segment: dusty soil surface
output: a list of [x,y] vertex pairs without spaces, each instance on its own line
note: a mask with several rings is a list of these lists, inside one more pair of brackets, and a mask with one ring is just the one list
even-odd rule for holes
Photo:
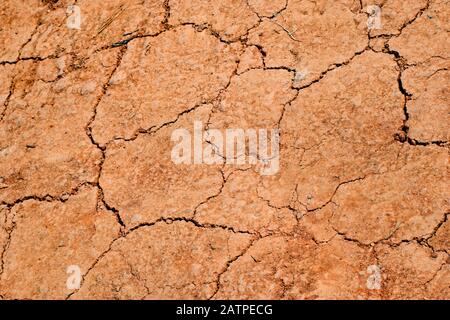
[[[450,82],[450,2],[446,0],[341,0],[219,0],[131,0],[75,1],[1,0],[0,23],[0,299],[78,299],[82,298],[153,299],[161,298],[206,299],[450,299],[450,235],[448,177]],[[262,176],[254,165],[175,165],[171,160],[171,133],[178,128],[192,128],[194,121],[201,121],[210,128],[278,128],[280,132],[280,170],[274,175]],[[368,5],[381,7],[381,28],[368,28]],[[68,27],[69,5],[77,5],[81,14],[81,28]]]

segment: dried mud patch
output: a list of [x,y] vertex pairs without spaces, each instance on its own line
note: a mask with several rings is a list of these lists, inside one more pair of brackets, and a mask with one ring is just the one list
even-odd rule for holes
[[[448,0],[393,1],[225,0],[215,3],[206,0],[126,1],[3,1],[0,10],[0,299],[450,299],[449,154],[450,75],[449,6]],[[254,156],[247,148],[230,163],[223,163],[224,152],[208,164],[201,161],[174,163],[174,132],[194,132],[194,139],[187,144],[194,150],[219,150],[216,131],[266,129],[279,132],[279,159],[279,169],[271,175],[261,174],[266,158],[240,164],[239,159]]]

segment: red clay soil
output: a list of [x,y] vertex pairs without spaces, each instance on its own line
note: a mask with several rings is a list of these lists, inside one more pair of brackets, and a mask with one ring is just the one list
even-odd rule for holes
[[[131,0],[75,1],[1,0],[0,23],[0,299],[450,299],[449,145],[450,67],[450,2],[446,0],[361,0],[268,0]],[[177,128],[192,130],[195,120],[215,129],[280,129],[280,165],[276,175],[261,175],[256,164],[176,164],[171,160],[172,134]],[[381,28],[368,27],[371,4],[380,7]],[[78,7],[81,19],[79,28],[69,23]]]

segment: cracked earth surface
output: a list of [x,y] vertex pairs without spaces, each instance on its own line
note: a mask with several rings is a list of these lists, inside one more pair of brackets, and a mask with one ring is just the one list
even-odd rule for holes
[[[0,299],[450,299],[450,235],[448,177],[450,82],[450,1],[446,0],[361,0],[272,0],[190,0],[24,1],[2,0],[0,16]],[[278,128],[280,132],[280,170],[273,176],[260,176],[256,165],[175,165],[171,160],[171,133],[178,128],[192,128],[194,121],[202,121],[209,128]],[[81,30],[67,28],[67,6],[75,4],[82,10]],[[383,28],[368,30],[366,6],[379,5]],[[79,288],[69,289],[66,284],[69,265],[78,265],[82,274]],[[369,265],[380,269],[381,287],[368,288]]]

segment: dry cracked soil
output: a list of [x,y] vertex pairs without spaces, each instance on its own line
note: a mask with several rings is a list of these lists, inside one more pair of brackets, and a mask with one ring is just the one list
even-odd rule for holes
[[[0,21],[0,299],[450,299],[449,142],[450,70],[450,0],[316,0],[102,0],[1,0]],[[217,130],[263,128],[279,130],[279,169],[274,175],[261,175],[256,164],[175,164],[171,158],[173,131],[192,128],[195,120]],[[366,8],[377,5],[380,25],[368,24],[374,13]]]

